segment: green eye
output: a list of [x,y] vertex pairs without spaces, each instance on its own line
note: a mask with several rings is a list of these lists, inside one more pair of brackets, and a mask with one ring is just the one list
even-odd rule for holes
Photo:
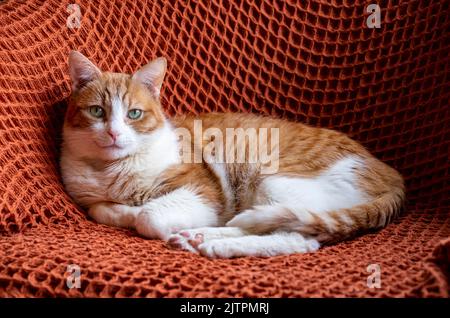
[[88,108],[89,114],[97,118],[101,118],[104,117],[105,112],[103,108],[99,106],[91,106]]
[[128,118],[135,120],[140,118],[142,116],[143,112],[142,110],[138,109],[131,109],[128,113]]

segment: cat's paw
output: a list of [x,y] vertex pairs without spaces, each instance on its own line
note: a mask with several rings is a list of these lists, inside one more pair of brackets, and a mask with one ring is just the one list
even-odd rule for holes
[[173,234],[169,237],[168,244],[173,248],[180,249],[192,252],[198,254],[198,250],[197,249],[199,245],[203,243],[204,239],[203,234],[194,232],[187,230],[181,231],[175,234]]
[[229,240],[222,240],[214,240],[208,241],[203,243],[198,246],[198,250],[200,253],[202,255],[212,259],[219,258],[230,258],[234,257],[245,256],[245,254],[239,252],[233,245]]
[[107,225],[128,228],[132,228],[134,227],[136,215],[138,214],[140,209],[137,207],[132,207],[124,205],[119,204],[105,203],[100,203],[94,205],[89,209],[88,214],[95,220],[99,223]]
[[170,226],[168,226],[163,218],[156,214],[152,213],[148,211],[140,212],[136,218],[135,226],[138,233],[143,236],[148,238],[155,239],[161,239],[165,240],[169,238],[171,231]]
[[89,209],[88,214],[91,218],[92,218],[98,223],[104,224],[112,226],[117,226],[118,222],[118,217],[114,210],[113,210],[106,206],[102,205],[94,205]]
[[205,242],[213,240],[221,239],[229,237],[240,237],[246,234],[239,228],[225,227],[202,227],[200,228],[191,229],[183,230],[170,236],[168,241],[169,245],[173,247],[190,251],[198,253],[199,246]]

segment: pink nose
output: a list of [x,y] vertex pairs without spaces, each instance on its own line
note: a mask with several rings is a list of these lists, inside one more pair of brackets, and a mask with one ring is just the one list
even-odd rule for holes
[[108,133],[108,135],[114,140],[112,141],[116,141],[116,140],[119,135],[119,133],[114,131],[109,130]]

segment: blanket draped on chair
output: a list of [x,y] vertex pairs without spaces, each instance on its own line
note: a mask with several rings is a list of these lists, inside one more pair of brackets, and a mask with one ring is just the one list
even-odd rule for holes
[[[250,1],[131,1],[6,0],[0,3],[0,296],[120,296],[157,297],[161,296],[276,297],[350,296],[355,297],[449,297],[449,143],[450,137],[449,90],[449,1],[378,1],[379,7],[368,11],[369,1],[284,1],[272,0]],[[163,242],[141,238],[133,232],[95,224],[65,193],[59,173],[58,159],[65,102],[70,93],[67,59],[70,49],[79,50],[105,70],[130,73],[154,57],[165,56],[168,60],[168,72],[162,91],[162,101],[168,116],[187,112],[220,111],[260,113],[343,131],[362,143],[379,158],[399,170],[406,179],[408,203],[402,216],[386,228],[312,253],[268,258],[244,258],[229,260],[210,260],[187,252],[171,250]],[[79,266],[80,288],[68,288],[67,281],[72,274],[68,265]],[[374,268],[380,270],[381,286],[368,285]]]

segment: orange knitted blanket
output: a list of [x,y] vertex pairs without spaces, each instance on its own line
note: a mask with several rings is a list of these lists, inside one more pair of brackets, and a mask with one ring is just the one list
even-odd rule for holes
[[[272,0],[250,1],[151,1],[8,0],[0,2],[0,296],[98,296],[177,297],[181,296],[286,297],[346,296],[357,297],[449,297],[450,220],[449,210],[450,71],[449,1],[378,1],[380,12],[380,28],[370,28],[367,23],[373,13],[366,12],[369,1],[284,1]],[[221,111],[262,113],[343,131],[362,143],[378,157],[399,170],[406,178],[408,204],[401,218],[386,228],[312,253],[268,258],[244,258],[228,260],[210,260],[187,252],[171,250],[161,241],[144,239],[129,231],[96,224],[68,198],[61,183],[58,162],[61,127],[70,86],[66,61],[70,49],[79,50],[107,71],[132,72],[152,58],[163,55],[169,60],[168,72],[162,94],[163,103],[168,115],[186,112]],[[80,286],[68,287],[69,265],[77,265],[80,271]],[[381,284],[374,286],[370,284],[373,268],[379,271]]]

